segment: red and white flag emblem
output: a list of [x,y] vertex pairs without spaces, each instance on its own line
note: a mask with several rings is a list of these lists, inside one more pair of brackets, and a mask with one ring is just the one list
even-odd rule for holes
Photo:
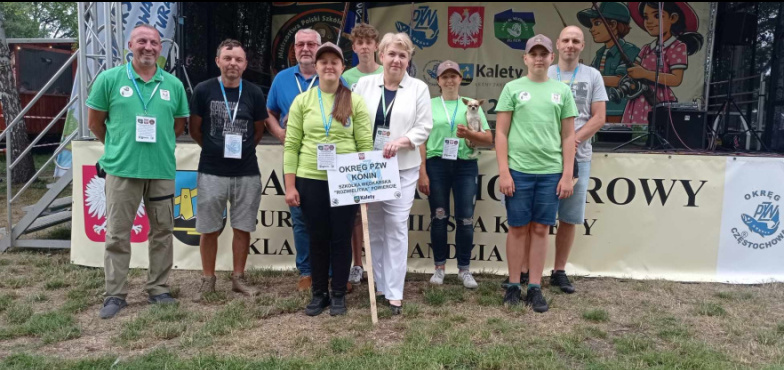
[[484,15],[484,7],[448,7],[448,28],[449,32],[448,43],[452,48],[476,48],[480,47],[482,43]]
[[[108,223],[107,222],[107,208],[105,190],[105,179],[97,176],[97,172],[95,166],[89,165],[83,166],[83,204],[85,231],[85,235],[93,242],[105,242]],[[149,222],[143,203],[140,198],[140,203],[135,216],[130,234],[132,243],[142,243],[148,240],[147,236],[150,230]]]

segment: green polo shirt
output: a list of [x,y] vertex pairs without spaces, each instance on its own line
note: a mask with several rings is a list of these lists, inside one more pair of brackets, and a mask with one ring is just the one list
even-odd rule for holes
[[[105,151],[99,162],[103,169],[109,174],[120,177],[150,179],[166,179],[173,180],[176,173],[174,119],[189,117],[189,110],[185,90],[180,80],[159,68],[153,78],[145,83],[131,67],[130,71],[132,78],[137,81],[138,91],[129,77],[125,64],[102,72],[95,80],[86,103],[89,108],[99,111],[108,112],[106,124]],[[136,116],[151,116],[156,118],[156,143],[136,142]],[[140,91],[145,102],[149,101],[146,114],[139,93]]]
[[509,169],[529,174],[557,174],[563,172],[563,166],[561,132],[561,120],[579,115],[569,86],[552,78],[540,83],[531,81],[526,76],[506,84],[499,98],[496,112],[512,112],[512,117],[508,137],[508,151]]
[[[438,157],[442,157],[444,143],[444,139],[448,138],[456,138],[457,126],[462,125],[467,126],[466,114],[467,108],[466,104],[461,99],[455,100],[448,100],[444,102],[449,115],[444,110],[444,105],[441,101],[441,97],[431,99],[433,126],[426,144],[427,153],[427,158]],[[458,158],[465,160],[475,160],[478,158],[470,158],[474,150],[466,145],[465,139],[461,138],[459,140]],[[482,128],[488,132],[490,129],[484,113],[480,108],[480,115]],[[451,119],[457,105],[457,110],[454,129],[450,123]]]
[[344,72],[342,76],[346,81],[350,89],[354,88],[360,78],[365,76],[381,74],[383,71],[383,66],[379,65],[379,67],[374,71],[370,73],[361,73],[357,67],[352,68]]
[[[327,181],[327,171],[317,169],[317,144],[324,143],[335,144],[337,154],[360,152],[365,152],[373,150],[373,142],[371,130],[371,124],[366,105],[362,97],[355,93],[351,93],[352,111],[350,122],[346,125],[333,119],[328,136],[325,128],[318,97],[319,88],[314,88],[300,94],[294,99],[290,109],[284,149],[284,174],[296,174],[297,177]],[[335,98],[335,94],[322,93],[322,98],[325,117],[328,121]]]
[[[606,46],[602,46],[597,52],[595,57],[591,64],[591,66],[598,70],[604,76],[623,76],[627,74],[627,66],[623,61],[617,45],[613,45],[608,52]],[[607,115],[622,115],[628,100],[623,99],[619,102],[607,101],[606,110]],[[620,38],[619,43],[626,56],[633,60],[638,56],[640,49],[633,44]],[[604,68],[600,69],[601,60],[605,53],[607,50],[607,55]]]

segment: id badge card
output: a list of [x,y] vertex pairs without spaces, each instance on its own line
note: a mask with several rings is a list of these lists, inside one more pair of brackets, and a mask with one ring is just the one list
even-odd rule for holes
[[459,144],[459,139],[455,138],[444,138],[444,144],[442,154],[442,159],[453,160],[457,160],[458,156]]
[[226,133],[224,137],[224,158],[237,159],[241,159],[242,149],[242,134],[232,134]]
[[136,118],[136,141],[139,142],[156,143],[157,121],[156,117],[149,116],[137,115]]
[[379,127],[376,132],[376,134],[373,146],[374,150],[383,150],[385,145],[390,141],[391,133],[390,129],[381,128]]
[[336,145],[329,143],[325,143],[321,144],[317,144],[317,169],[320,170],[333,171],[337,169],[336,161],[337,159]]

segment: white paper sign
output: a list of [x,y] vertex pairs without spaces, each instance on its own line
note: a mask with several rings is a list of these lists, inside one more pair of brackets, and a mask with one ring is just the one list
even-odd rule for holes
[[455,138],[445,138],[443,147],[442,156],[443,159],[452,160],[457,160],[458,156],[459,146],[459,139]]
[[139,142],[156,143],[156,135],[157,131],[156,126],[157,121],[155,117],[145,116],[136,116],[136,141]]
[[376,133],[373,150],[383,150],[385,145],[390,141],[391,133],[390,129],[378,128]]
[[397,158],[384,159],[382,151],[365,152],[342,154],[337,156],[337,170],[327,172],[332,207],[375,202],[397,199],[401,198],[400,178]]
[[224,158],[241,159],[242,149],[242,135],[238,134],[225,134],[224,139]]
[[335,144],[327,143],[317,144],[317,169],[319,170],[334,171],[336,168],[336,156],[337,158],[336,146]]

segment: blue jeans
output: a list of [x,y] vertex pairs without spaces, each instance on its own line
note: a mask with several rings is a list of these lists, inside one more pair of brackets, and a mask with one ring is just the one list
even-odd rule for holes
[[470,264],[474,233],[473,216],[478,188],[478,165],[476,160],[450,160],[434,157],[426,160],[426,169],[430,183],[430,194],[428,198],[431,212],[431,222],[430,233],[435,266],[444,266],[449,256],[449,248],[447,244],[447,231],[450,214],[450,190],[454,196],[455,210],[454,214],[456,233],[455,239],[457,264],[459,269],[468,269]]
[[304,216],[300,207],[290,207],[293,227],[294,241],[296,253],[296,266],[299,271],[301,276],[311,276],[310,253],[310,238],[305,223]]

